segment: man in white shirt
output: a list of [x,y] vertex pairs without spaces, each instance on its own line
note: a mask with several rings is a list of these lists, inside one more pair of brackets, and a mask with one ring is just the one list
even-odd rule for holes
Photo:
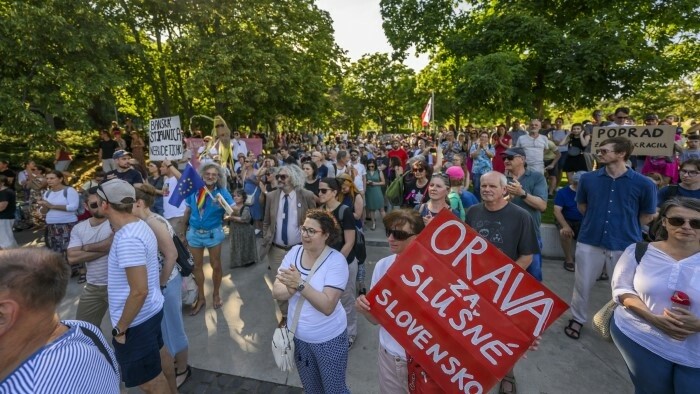
[[100,209],[107,218],[115,231],[113,243],[108,256],[108,296],[110,316],[113,327],[112,333],[115,352],[123,374],[122,378],[127,388],[138,386],[145,392],[167,392],[169,385],[163,372],[166,367],[174,376],[174,366],[172,357],[164,345],[161,329],[164,300],[160,286],[157,240],[149,226],[131,213],[133,205],[136,201],[134,187],[127,182],[119,179],[112,179],[98,186],[97,195],[100,200]]
[[350,152],[350,156],[351,160],[350,164],[355,170],[354,182],[356,186],[360,192],[364,197],[366,186],[366,176],[367,172],[365,167],[360,161],[359,151],[353,148]]
[[75,319],[89,322],[100,327],[108,306],[107,283],[108,268],[107,266],[108,254],[111,246],[113,233],[109,223],[100,209],[99,199],[96,194],[97,187],[88,190],[88,196],[85,205],[91,216],[88,220],[81,221],[72,229],[67,250],[67,259],[71,265],[85,263],[87,271],[87,282],[81,294]]
[[239,131],[233,131],[233,138],[231,144],[233,152],[233,157],[237,158],[241,153],[244,157],[248,155],[248,150],[247,146],[245,142],[241,140]]
[[161,164],[160,172],[164,176],[163,193],[163,217],[169,222],[176,234],[182,242],[186,242],[186,238],[185,234],[186,230],[185,220],[184,213],[185,215],[186,204],[184,199],[179,206],[175,206],[169,203],[172,191],[176,190],[178,181],[181,175],[180,171],[168,160],[164,160]]
[[544,174],[544,151],[548,146],[548,141],[547,137],[540,135],[541,123],[538,119],[532,119],[529,124],[528,130],[528,134],[522,136],[517,140],[516,147],[520,147],[525,150],[528,169]]

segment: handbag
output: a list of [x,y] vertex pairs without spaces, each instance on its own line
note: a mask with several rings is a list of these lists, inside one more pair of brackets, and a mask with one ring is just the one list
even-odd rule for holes
[[[294,316],[292,320],[291,327],[282,327],[276,328],[273,334],[272,345],[272,352],[276,363],[282,372],[292,371],[295,365],[294,358],[294,333],[298,324],[300,315],[305,298],[302,295],[296,305]],[[309,274],[304,282],[308,283],[322,263],[333,250],[327,245],[323,251],[316,260]]]
[[618,304],[614,300],[610,300],[594,315],[592,321],[592,325],[595,331],[602,336],[605,340],[612,341],[610,330],[610,326],[614,311]]
[[254,197],[258,190],[258,189],[257,185],[256,187],[252,194],[248,195],[247,195],[245,203],[245,205],[250,206],[252,206],[254,202]]
[[182,279],[181,292],[182,305],[193,305],[197,301],[198,293],[198,287],[194,278],[192,274]]
[[194,262],[193,257],[189,250],[185,246],[177,235],[173,235],[173,241],[177,251],[178,255],[176,261],[178,269],[182,277],[188,277],[192,273],[194,266]]

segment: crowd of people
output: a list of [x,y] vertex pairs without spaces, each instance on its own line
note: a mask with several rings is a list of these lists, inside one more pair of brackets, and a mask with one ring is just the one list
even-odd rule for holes
[[[543,281],[541,215],[552,206],[564,253],[563,268],[574,275],[571,313],[564,335],[578,340],[593,308],[589,296],[596,280],[612,278],[612,295],[620,305],[613,318],[613,338],[627,364],[637,392],[682,392],[700,381],[700,307],[680,308],[668,301],[678,290],[693,300],[700,299],[697,274],[700,270],[700,136],[695,125],[684,134],[680,128],[670,156],[634,156],[632,141],[622,137],[608,138],[592,148],[591,133],[595,126],[635,124],[628,108],[620,107],[606,121],[598,110],[591,119],[565,129],[563,120],[530,120],[524,129],[516,120],[510,128],[441,128],[436,132],[348,139],[347,135],[283,134],[265,151],[253,151],[240,131],[231,131],[222,117],[215,117],[211,136],[189,135],[184,140],[188,154],[176,160],[145,161],[145,143],[134,128],[127,143],[118,127],[101,132],[96,155],[101,162],[90,180],[77,189],[68,185],[66,152],[58,152],[54,171],[28,161],[17,175],[0,159],[0,313],[14,316],[0,333],[0,351],[9,356],[0,363],[0,391],[39,392],[56,377],[42,363],[42,358],[91,356],[95,378],[79,381],[60,375],[67,391],[88,392],[94,383],[117,382],[149,392],[175,392],[189,377],[187,334],[183,322],[182,281],[196,284],[197,297],[186,312],[193,316],[206,308],[204,250],[212,269],[211,308],[220,309],[228,300],[221,298],[222,263],[236,269],[267,263],[279,327],[293,327],[297,368],[306,393],[349,393],[345,379],[349,351],[357,339],[358,314],[376,324],[370,312],[373,302],[365,296],[432,219],[446,209],[468,224],[537,280]],[[381,393],[428,392],[437,388],[416,362],[383,326],[379,332],[378,385]],[[364,238],[382,220],[391,254],[378,262],[367,285],[365,280],[367,255]],[[83,287],[75,320],[59,320],[54,310],[63,297],[70,270]],[[27,224],[44,226],[47,249],[18,249],[13,233]],[[188,173],[197,171],[205,186],[178,202],[176,198]],[[195,265],[191,276],[180,272],[176,242],[185,244]],[[31,337],[20,331],[41,319],[52,322],[44,334]],[[98,328],[109,310],[113,347],[108,347]],[[499,393],[516,393],[516,380],[512,370],[500,382]],[[645,125],[675,124],[675,118],[645,115]],[[635,262],[634,248],[646,238],[649,251]],[[34,299],[36,293],[49,289],[52,295]],[[196,149],[187,143],[190,138],[202,141]],[[221,253],[227,236],[231,253]],[[654,376],[663,364],[663,379]],[[18,267],[17,258],[32,262]]]

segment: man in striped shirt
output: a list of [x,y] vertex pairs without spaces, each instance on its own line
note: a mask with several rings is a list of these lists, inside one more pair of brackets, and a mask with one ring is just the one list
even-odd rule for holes
[[144,392],[168,392],[169,383],[164,374],[164,370],[174,382],[174,367],[172,357],[164,346],[161,330],[161,322],[163,315],[163,295],[160,287],[157,242],[156,238],[149,226],[131,213],[133,205],[136,201],[134,187],[127,182],[119,179],[114,179],[98,185],[97,194],[100,200],[100,208],[109,221],[115,233],[108,257],[108,301],[110,315],[113,327],[112,334],[116,356],[122,371],[122,377],[126,387],[139,386]]
[[82,321],[60,321],[55,309],[65,295],[70,272],[62,256],[45,248],[23,248],[0,251],[0,393],[24,394],[61,393],[120,393],[119,370],[115,357],[98,328]]

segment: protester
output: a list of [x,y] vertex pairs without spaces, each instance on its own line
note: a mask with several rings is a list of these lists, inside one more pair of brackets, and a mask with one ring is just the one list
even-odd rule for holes
[[464,220],[466,214],[466,210],[473,205],[480,203],[475,196],[463,186],[465,175],[465,173],[461,166],[451,166],[444,172],[449,178],[450,191],[448,197],[450,204],[450,208],[455,212],[459,212],[458,216],[459,216],[461,220]]
[[137,130],[130,131],[131,141],[130,147],[133,158],[137,160],[141,163],[145,163],[144,148],[147,146]]
[[479,182],[481,175],[482,175],[493,170],[493,166],[491,161],[495,154],[495,149],[489,142],[489,137],[487,132],[481,132],[478,142],[474,142],[471,147],[469,153],[472,160],[472,176],[474,188],[474,193],[478,200],[480,198],[479,187]]
[[[633,244],[626,248],[617,263],[612,279],[612,297],[621,307],[616,308],[610,326],[612,338],[626,362],[629,374],[636,392],[655,393],[695,393],[700,383],[700,296],[700,289],[697,285],[697,276],[700,269],[700,202],[696,199],[680,197],[668,200],[658,212],[663,219],[663,229],[660,241],[648,244],[646,251],[638,261],[636,254],[637,246]],[[686,297],[687,306],[674,301]]]
[[105,175],[107,180],[115,179],[120,179],[125,181],[136,187],[143,183],[143,176],[140,172],[132,168],[130,160],[132,158],[130,153],[124,150],[116,150],[112,157],[116,165],[116,168]]
[[107,173],[117,169],[116,163],[113,158],[114,153],[119,149],[119,144],[112,139],[110,132],[106,130],[102,130],[100,133],[100,140],[98,143],[98,156],[100,160],[101,158],[103,171]]
[[538,119],[531,119],[529,125],[527,134],[517,138],[513,137],[513,146],[515,147],[524,149],[528,167],[529,170],[544,174],[544,150],[547,149],[548,143],[548,138],[539,134],[541,123]]
[[658,201],[657,205],[660,206],[669,199],[675,196],[694,198],[700,198],[700,170],[700,159],[689,159],[681,164],[680,177],[680,182],[676,185],[671,185],[660,188],[658,192]]
[[[385,274],[407,247],[423,229],[425,225],[421,217],[415,210],[399,209],[388,213],[383,219],[387,239],[391,255],[378,261],[374,269],[370,287],[374,287]],[[379,392],[383,394],[408,393],[408,373],[405,349],[393,338],[385,328],[380,326],[379,331],[378,367],[379,385]],[[371,303],[363,294],[356,299],[356,309],[372,324],[379,324],[370,313]]]
[[556,220],[556,224],[559,230],[561,247],[564,253],[564,267],[567,271],[574,272],[575,268],[573,249],[573,242],[577,239],[581,223],[583,216],[577,207],[576,200],[576,191],[581,177],[585,172],[582,171],[574,173],[570,179],[570,184],[567,186],[558,190],[555,196],[553,213]]
[[376,230],[377,212],[381,215],[382,219],[385,215],[384,202],[384,196],[381,188],[386,185],[384,174],[377,167],[377,163],[375,159],[369,159],[367,163],[367,173],[366,208],[371,219],[372,223],[370,229]]
[[250,215],[252,216],[253,221],[259,224],[262,222],[264,213],[264,207],[260,202],[260,196],[263,190],[259,187],[258,172],[260,171],[254,168],[255,160],[253,157],[244,157],[244,164],[240,174],[242,186],[247,196],[251,196],[251,203],[249,206]]
[[562,169],[567,175],[567,179],[571,179],[571,178],[575,172],[584,171],[589,171],[584,153],[590,142],[590,135],[583,132],[582,124],[578,123],[574,123],[571,128],[571,132],[561,141],[560,146],[567,146],[567,151]]
[[233,268],[249,266],[259,261],[257,244],[249,206],[245,204],[247,195],[243,189],[235,189],[232,195],[235,204],[232,208],[233,212],[224,220],[229,222],[230,230],[230,259],[229,268]]
[[228,205],[233,204],[233,200],[227,189],[223,168],[214,163],[202,165],[199,172],[206,186],[201,190],[189,196],[186,200],[186,207],[184,217],[188,227],[186,238],[193,256],[195,265],[193,273],[198,287],[198,299],[192,307],[190,315],[195,316],[206,303],[204,293],[204,274],[203,269],[204,249],[208,249],[209,257],[209,262],[212,268],[213,296],[213,309],[219,309],[222,305],[220,294],[220,289],[222,277],[221,258],[222,243],[225,237],[223,229],[223,219],[225,212],[219,199],[223,199]]
[[[489,241],[523,269],[528,269],[534,259],[534,255],[540,253],[540,245],[535,235],[535,224],[528,212],[504,198],[508,193],[508,180],[503,174],[496,172],[490,172],[482,175],[481,183],[482,203],[469,208],[466,215],[466,224],[477,230],[480,235]],[[499,393],[517,393],[516,382],[512,368],[500,382]]]
[[0,251],[0,308],[2,319],[0,337],[0,392],[16,394],[55,393],[105,393],[116,394],[120,392],[120,373],[114,353],[105,340],[99,328],[85,322],[74,320],[61,321],[56,310],[66,293],[69,273],[63,258],[60,254],[41,248],[23,248]]
[[[441,173],[434,173],[430,179],[428,190],[429,200],[425,203],[421,204],[415,208],[420,214],[426,225],[443,210],[451,210],[450,204],[448,199],[448,195],[450,191],[449,177],[445,174]],[[459,217],[461,213],[452,211]]]
[[505,172],[505,164],[503,160],[502,155],[507,149],[511,147],[511,137],[506,131],[505,125],[501,124],[497,127],[497,131],[492,135],[491,140],[492,145],[494,146],[495,154],[492,159],[493,170],[503,173]]
[[305,181],[304,188],[310,191],[314,194],[316,203],[318,203],[318,192],[319,182],[321,178],[318,177],[318,166],[312,161],[308,161],[303,164],[302,168],[305,174]]
[[5,185],[9,188],[14,189],[14,183],[16,175],[14,171],[9,168],[9,161],[5,159],[0,159],[0,175],[5,176]]
[[98,186],[97,195],[100,200],[100,208],[115,230],[113,242],[108,257],[108,291],[109,313],[112,324],[112,342],[122,373],[122,378],[127,388],[139,386],[145,392],[165,392],[169,386],[162,368],[172,368],[173,362],[172,358],[163,344],[161,325],[163,314],[163,296],[159,287],[159,268],[157,250],[157,239],[147,224],[131,214],[133,205],[136,201],[134,187],[127,182],[119,179],[113,179]]
[[341,302],[345,310],[348,329],[348,344],[351,348],[356,339],[357,333],[357,316],[354,307],[356,295],[356,281],[358,269],[358,262],[354,248],[356,234],[355,219],[352,213],[352,209],[340,202],[337,198],[342,187],[338,178],[322,178],[319,188],[320,196],[320,201],[324,209],[332,214],[340,226],[340,237],[334,242],[330,244],[332,248],[340,252],[346,259],[348,265],[349,275],[347,283],[341,296]]
[[[288,316],[295,316],[296,308],[302,307],[294,335],[294,356],[304,391],[308,393],[350,393],[345,382],[348,354],[348,339],[346,315],[339,302],[344,287],[348,281],[348,268],[343,254],[328,247],[335,242],[340,232],[338,224],[331,213],[316,209],[311,209],[306,214],[306,219],[300,228],[302,243],[289,250],[279,268],[273,287],[273,298],[289,302]],[[318,268],[309,280],[312,268],[318,264]],[[325,256],[324,261],[316,261]]]
[[[576,195],[577,205],[583,216],[575,253],[575,284],[571,304],[572,318],[565,329],[565,334],[572,339],[579,339],[581,329],[587,320],[590,294],[592,288],[604,267],[608,275],[612,275],[615,264],[625,249],[631,244],[642,240],[642,226],[650,222],[656,212],[656,189],[653,183],[647,178],[626,167],[626,163],[633,150],[633,145],[629,139],[622,137],[617,137],[603,140],[596,151],[601,169],[581,175]],[[623,111],[615,111],[620,116],[625,116]]]
[[[264,216],[261,249],[267,256],[269,272],[272,282],[286,253],[301,242],[300,228],[304,222],[308,210],[317,207],[313,194],[304,188],[304,173],[296,164],[289,164],[280,168],[275,178],[278,183],[278,188],[266,194],[266,200]],[[287,321],[287,308],[286,300],[279,300],[278,304],[281,314],[280,326],[284,326]]]
[[411,159],[410,165],[411,171],[410,175],[406,175],[404,178],[404,191],[402,207],[409,208],[414,208],[428,200],[428,187],[430,178],[432,175],[432,167],[427,166],[426,162],[420,158],[418,159]]
[[17,247],[17,243],[14,236],[13,229],[13,225],[15,220],[16,200],[15,192],[7,186],[7,176],[0,174],[0,249],[8,249]]
[[177,184],[181,174],[177,167],[168,160],[161,162],[160,171],[163,177],[163,216],[172,226],[181,241],[186,242],[186,234],[187,226],[184,215],[186,208],[186,204],[184,200],[177,206],[170,204],[171,193],[177,189]]
[[164,187],[164,178],[161,171],[161,163],[157,161],[150,161],[147,166],[148,176],[146,180],[149,185],[153,186],[156,193],[155,200],[153,206],[153,212],[159,215],[163,215],[164,207],[163,209],[164,203],[163,199]]
[[91,214],[90,218],[79,223],[72,229],[67,250],[67,260],[71,265],[84,264],[86,268],[86,283],[81,293],[76,314],[76,319],[86,321],[100,327],[108,306],[108,254],[112,244],[113,232],[109,222],[102,212],[97,194],[97,186],[89,189],[85,205],[87,211]]
[[55,170],[63,172],[67,170],[69,166],[73,159],[71,153],[68,148],[65,144],[59,142],[58,145],[59,145],[55,152],[54,166]]
[[170,355],[174,356],[176,363],[181,370],[176,376],[175,372],[170,368],[163,369],[171,389],[171,392],[175,392],[191,374],[187,361],[188,357],[188,340],[184,328],[184,323],[182,317],[182,298],[181,294],[182,278],[176,264],[178,253],[173,240],[175,233],[172,227],[165,218],[151,211],[157,194],[154,187],[144,184],[135,190],[136,202],[133,206],[132,213],[147,224],[156,236],[158,248],[158,260],[160,269],[159,278],[160,288],[163,295],[163,317],[161,323],[161,329],[164,343]]

